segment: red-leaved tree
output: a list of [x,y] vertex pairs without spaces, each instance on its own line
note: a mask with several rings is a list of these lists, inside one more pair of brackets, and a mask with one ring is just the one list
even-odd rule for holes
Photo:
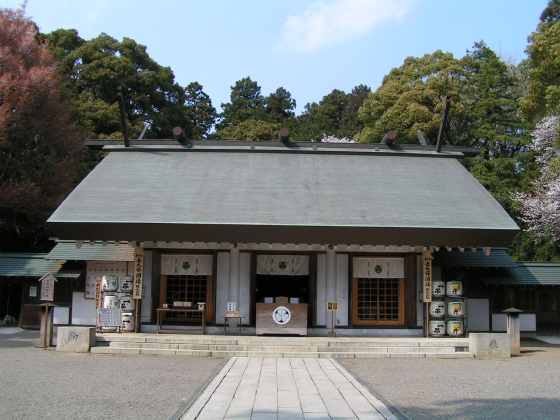
[[59,91],[59,82],[54,59],[39,36],[36,25],[25,17],[22,10],[0,9],[0,250],[19,249],[33,249],[41,246],[49,234],[45,229],[45,220],[75,184],[79,177],[83,148],[80,133],[73,123],[69,110]]

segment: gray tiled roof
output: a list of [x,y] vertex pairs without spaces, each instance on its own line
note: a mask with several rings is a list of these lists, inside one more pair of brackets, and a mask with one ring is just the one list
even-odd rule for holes
[[461,252],[456,250],[449,252],[442,250],[436,255],[436,262],[444,266],[453,267],[493,268],[514,267],[516,264],[505,248],[492,248],[489,256],[482,250],[472,251],[468,249]]
[[11,277],[40,277],[48,273],[56,274],[62,266],[65,261],[48,260],[45,258],[47,254],[41,253],[0,253],[0,276]]
[[88,242],[80,243],[73,241],[59,241],[55,247],[51,251],[46,258],[53,260],[74,260],[97,261],[134,261],[134,248],[127,243]]
[[49,223],[61,239],[165,240],[286,241],[298,234],[297,241],[313,240],[329,243],[360,243],[409,244],[456,243],[484,246],[505,246],[519,228],[496,201],[455,158],[396,154],[394,156],[356,153],[308,153],[272,150],[268,151],[185,150],[145,149],[136,148],[132,151],[113,151],[92,171],[49,218]]

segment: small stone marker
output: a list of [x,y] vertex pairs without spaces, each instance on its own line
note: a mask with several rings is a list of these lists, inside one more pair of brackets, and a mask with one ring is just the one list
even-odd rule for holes
[[511,357],[511,340],[507,333],[469,333],[469,351],[478,359],[502,359]]
[[95,331],[95,327],[81,327],[70,326],[66,327],[58,327],[57,334],[57,341],[56,350],[58,351],[82,353],[89,352],[90,348],[95,345],[96,334]]

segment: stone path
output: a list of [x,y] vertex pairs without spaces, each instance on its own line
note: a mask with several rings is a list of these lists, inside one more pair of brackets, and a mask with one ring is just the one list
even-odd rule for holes
[[236,357],[231,359],[184,415],[182,420],[250,419],[254,420],[319,419],[396,419],[387,407],[351,376],[342,366],[332,359],[292,358],[252,358]]

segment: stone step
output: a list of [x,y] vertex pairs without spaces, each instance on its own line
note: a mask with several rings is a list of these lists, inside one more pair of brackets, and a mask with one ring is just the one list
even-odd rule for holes
[[[100,344],[114,348],[129,348],[152,349],[177,350],[196,350],[219,351],[245,351],[284,352],[363,352],[386,353],[438,353],[453,352],[457,351],[457,347],[451,346],[373,346],[366,347],[356,346],[333,346],[289,345],[250,345],[216,344],[184,343],[154,343],[120,342],[104,342]],[[459,349],[464,350],[461,346]]]
[[297,357],[316,358],[343,358],[347,359],[370,358],[412,358],[416,359],[421,358],[472,359],[472,354],[468,352],[452,352],[430,353],[423,352],[401,353],[350,352],[288,352],[266,351],[230,351],[186,350],[160,349],[126,348],[104,347],[92,347],[91,352],[97,354],[128,354],[160,356],[185,356],[208,357],[221,357],[225,358],[234,357],[258,357],[281,358]]
[[309,338],[303,337],[299,338],[273,337],[236,337],[186,336],[170,336],[162,335],[142,336],[118,335],[108,336],[98,335],[97,340],[98,343],[108,342],[150,343],[175,344],[226,345],[276,345],[299,346],[323,346],[334,347],[342,345],[346,346],[371,348],[372,347],[468,347],[469,343],[467,339],[444,339],[382,340],[378,339],[362,340],[350,340],[342,338]]
[[228,351],[188,350],[162,349],[130,348],[118,348],[106,346],[100,346],[91,348],[91,352],[97,354],[126,354],[168,356],[182,356],[215,357],[225,358],[234,357],[254,357],[277,358],[303,357],[308,358],[473,358],[472,354],[468,352],[451,352],[431,353],[427,352],[393,353],[369,352],[289,352],[267,351]]

